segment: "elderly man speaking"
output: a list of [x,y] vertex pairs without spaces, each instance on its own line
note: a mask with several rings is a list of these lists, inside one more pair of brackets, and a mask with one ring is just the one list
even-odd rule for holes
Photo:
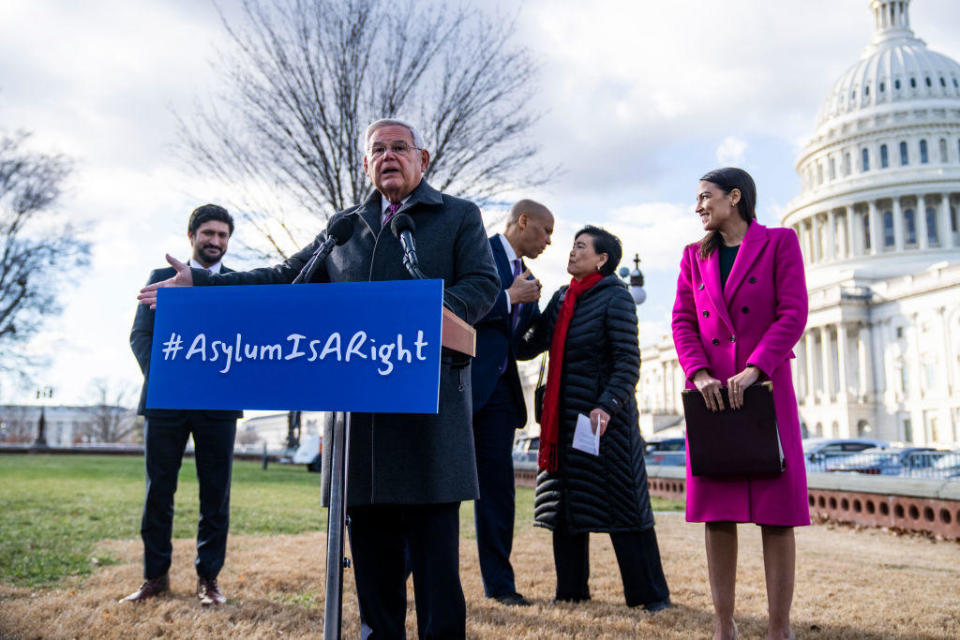
[[[405,550],[409,546],[420,638],[463,638],[465,634],[465,603],[459,575],[459,502],[478,498],[478,489],[471,419],[471,380],[469,363],[444,356],[441,364],[439,414],[353,414],[349,448],[347,511],[350,518],[350,539],[364,638],[403,638],[406,607],[406,573]],[[415,222],[420,267],[427,277],[444,279],[444,304],[471,325],[484,316],[499,294],[499,279],[477,205],[436,191],[422,177],[431,159],[419,134],[408,122],[386,119],[374,122],[366,129],[364,167],[376,190],[362,204],[335,214],[351,221],[354,234],[320,265],[312,280],[316,282],[384,281],[410,279],[402,263],[404,254],[400,241],[389,231],[389,221],[396,215],[408,213]],[[146,304],[155,304],[157,286],[270,284],[291,283],[317,247],[317,240],[280,265],[243,272],[215,275],[189,268],[168,256],[178,275],[144,289],[139,298]]]

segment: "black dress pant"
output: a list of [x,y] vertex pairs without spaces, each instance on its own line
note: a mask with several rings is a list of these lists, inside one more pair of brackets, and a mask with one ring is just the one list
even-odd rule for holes
[[429,505],[376,505],[348,507],[350,541],[361,620],[363,640],[399,640],[405,637],[407,549],[413,576],[418,632],[420,640],[461,639],[465,637],[466,607],[459,574],[459,502]]
[[[662,567],[655,531],[652,527],[644,531],[636,532],[610,533],[611,538],[623,582],[625,599],[628,606],[653,605],[666,601],[670,596]],[[577,601],[590,599],[588,584],[589,572],[589,533],[569,533],[562,524],[553,533],[554,558],[557,578],[556,600]]]
[[170,569],[172,549],[171,539],[174,510],[174,497],[186,442],[192,433],[194,439],[196,471],[199,485],[200,514],[198,523],[196,569],[198,576],[215,580],[224,563],[229,522],[229,503],[233,452],[236,430],[236,418],[217,419],[203,412],[185,411],[169,416],[147,418],[145,429],[146,494],[141,525],[141,535],[144,545],[144,574],[146,579],[154,579],[167,573]]
[[485,595],[490,598],[516,593],[514,572],[510,563],[515,519],[515,481],[512,456],[512,450],[516,427],[523,422],[523,416],[518,410],[517,401],[505,375],[500,377],[489,400],[473,417],[473,423],[479,487],[479,499],[474,503],[476,534],[479,562]]

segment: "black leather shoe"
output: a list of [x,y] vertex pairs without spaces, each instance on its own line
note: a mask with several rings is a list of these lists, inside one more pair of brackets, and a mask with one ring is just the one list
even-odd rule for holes
[[564,596],[562,597],[558,596],[551,600],[551,604],[572,603],[584,602],[591,600],[591,596],[588,595],[584,596]]
[[651,613],[659,611],[670,608],[673,606],[671,602],[668,597],[668,599],[651,603],[645,605],[645,609]]
[[514,593],[497,596],[492,597],[499,603],[508,606],[530,606],[531,604],[525,597],[518,593],[514,592]]
[[198,576],[197,596],[203,606],[219,605],[226,604],[227,598],[220,592],[216,579],[210,580]]
[[169,577],[165,573],[163,576],[145,581],[137,591],[122,599],[118,602],[131,602],[136,603],[145,601],[165,592],[169,591]]

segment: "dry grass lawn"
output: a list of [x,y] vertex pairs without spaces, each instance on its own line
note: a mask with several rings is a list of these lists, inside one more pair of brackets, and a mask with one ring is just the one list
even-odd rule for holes
[[[89,578],[61,588],[36,590],[0,586],[0,638],[237,638],[318,637],[322,635],[324,538],[320,533],[294,536],[232,537],[220,584],[231,600],[217,610],[203,610],[193,597],[192,540],[176,540],[172,595],[136,607],[116,601],[140,584],[140,541],[111,541],[100,546],[120,562],[97,570]],[[960,545],[876,531],[816,526],[798,530],[798,579],[793,618],[798,639],[960,639]],[[529,608],[502,607],[482,597],[474,540],[462,540],[461,569],[468,609],[469,638],[549,639],[649,638],[654,639],[709,638],[712,625],[702,540],[702,525],[685,524],[682,514],[658,515],[658,535],[675,608],[654,615],[625,607],[613,551],[606,536],[591,537],[591,603],[551,605],[554,583],[549,532],[525,528],[515,540],[514,562],[520,591],[536,602]],[[742,638],[763,638],[766,604],[758,528],[742,525],[737,614]],[[351,572],[345,573],[344,638],[357,638],[359,626]],[[411,587],[408,611],[408,636],[417,637]]]

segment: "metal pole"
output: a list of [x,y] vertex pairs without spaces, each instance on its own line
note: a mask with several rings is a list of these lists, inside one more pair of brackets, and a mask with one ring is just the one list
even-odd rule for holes
[[344,530],[348,521],[345,506],[346,502],[350,428],[351,414],[345,411],[340,420],[335,416],[333,428],[333,440],[330,461],[330,497],[328,513],[325,610],[323,633],[324,640],[340,640],[341,634],[343,569],[350,566],[344,555]]

